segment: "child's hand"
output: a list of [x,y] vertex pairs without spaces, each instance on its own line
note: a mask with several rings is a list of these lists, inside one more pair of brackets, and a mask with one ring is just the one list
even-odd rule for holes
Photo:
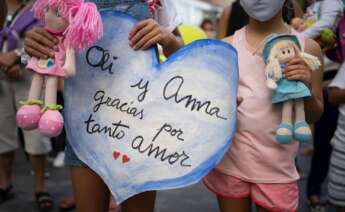
[[167,45],[168,45],[169,39],[169,32],[162,27],[160,25],[158,22],[152,19],[148,19],[140,22],[133,28],[129,35],[130,45],[133,49],[138,50],[144,50],[148,48],[157,43],[161,44],[162,46]]
[[8,79],[15,81],[19,80],[23,77],[23,73],[21,69],[20,65],[15,65],[13,66],[6,71],[6,76],[7,74]]
[[295,57],[289,61],[288,65],[285,70],[284,73],[285,78],[289,80],[297,80],[301,81],[305,83],[307,87],[311,88],[312,76],[312,71],[309,67],[304,61],[303,59],[299,57]]
[[5,69],[10,67],[14,65],[17,61],[18,60],[18,56],[13,52],[10,52],[6,53],[0,53],[0,67]]
[[40,27],[36,27],[29,31],[25,34],[24,45],[25,51],[30,55],[39,58],[46,59],[49,57],[54,57],[54,53],[58,40],[46,30],[44,28]]

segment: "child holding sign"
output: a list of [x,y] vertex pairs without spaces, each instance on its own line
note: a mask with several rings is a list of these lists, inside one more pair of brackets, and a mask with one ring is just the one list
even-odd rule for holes
[[[240,212],[251,211],[251,200],[255,203],[260,211],[297,211],[298,205],[298,188],[297,181],[299,177],[294,160],[298,150],[298,143],[282,144],[278,143],[275,134],[282,117],[282,106],[272,106],[272,91],[266,86],[265,63],[262,56],[263,52],[263,44],[270,35],[285,33],[296,35],[304,52],[317,56],[321,62],[322,56],[319,45],[310,39],[306,39],[287,25],[282,18],[284,4],[289,2],[285,0],[241,0],[241,4],[250,17],[250,23],[242,29],[236,32],[234,36],[226,38],[225,41],[232,44],[238,50],[239,62],[240,80],[238,96],[244,99],[238,108],[238,128],[233,140],[232,146],[221,162],[205,179],[205,183],[210,190],[217,194],[221,211],[225,212],[232,211]],[[301,57],[297,56],[288,62],[284,72],[284,77],[288,80],[301,81],[308,87],[312,94],[304,103],[307,123],[313,123],[319,119],[323,110],[321,82],[323,73],[319,70],[313,72]]]
[[[177,27],[180,23],[173,5],[172,0],[150,0],[146,1],[140,0],[113,0],[109,1],[93,0],[97,5],[99,9],[104,8],[109,8],[125,12],[135,17],[141,21],[134,27],[129,35],[130,45],[134,50],[143,50],[148,48],[157,43],[161,45],[166,56],[168,56],[184,45],[179,37],[179,33]],[[67,144],[66,151],[66,164],[71,166],[72,182],[78,211],[87,212],[103,212],[108,211],[110,193],[107,187],[100,177],[84,164],[76,155],[69,144]],[[44,58],[54,53],[54,49],[57,41],[55,37],[42,28],[35,28],[27,34],[25,42],[25,49],[31,55],[40,58]],[[156,192],[145,192],[127,200],[122,205],[122,211],[127,212],[153,212]]]

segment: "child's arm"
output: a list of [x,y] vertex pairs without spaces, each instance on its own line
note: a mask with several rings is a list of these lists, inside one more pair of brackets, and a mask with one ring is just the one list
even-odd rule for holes
[[345,89],[335,88],[337,87],[330,87],[328,91],[328,99],[329,103],[333,104],[334,105],[345,104]]
[[230,17],[232,9],[232,4],[224,9],[223,14],[222,13],[220,20],[219,18],[218,29],[218,33],[217,38],[220,39],[225,38],[227,34],[229,17]]
[[140,22],[133,28],[129,36],[130,42],[131,47],[136,50],[143,50],[148,48],[155,44],[159,44],[163,47],[163,51],[165,56],[169,56],[180,48],[184,45],[179,32],[177,28],[172,32],[170,32],[159,24],[158,22],[152,19],[148,19]]
[[345,103],[345,65],[343,64],[338,72],[336,76],[332,81],[329,86],[328,93],[328,101],[332,104],[336,105],[343,104]]
[[[323,98],[322,84],[323,74],[323,63],[319,69],[320,70],[312,71],[308,68],[309,73],[308,73],[303,77],[302,75],[302,82],[304,78],[307,81],[309,81],[310,89],[312,94],[311,98],[306,100],[305,103],[305,108],[306,120],[310,123],[314,123],[320,119],[322,115],[324,109]],[[308,39],[306,39],[306,45],[305,52],[315,56],[321,61],[323,61],[323,55],[320,47],[318,43],[317,44],[314,40]]]

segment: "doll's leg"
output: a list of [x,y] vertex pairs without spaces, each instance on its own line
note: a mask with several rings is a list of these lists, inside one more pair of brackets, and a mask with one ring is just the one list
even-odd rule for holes
[[28,100],[22,101],[20,102],[23,106],[18,109],[16,117],[16,121],[18,126],[24,129],[30,130],[35,129],[38,127],[38,123],[41,117],[41,109],[42,101],[40,100],[41,94],[42,89],[44,81],[44,76],[40,74],[36,73],[32,76],[32,80],[28,98]]
[[41,96],[41,93],[44,81],[44,76],[40,74],[35,73],[32,78],[32,81],[29,93],[29,95],[28,99],[31,100],[39,100]]
[[282,121],[277,130],[276,134],[276,138],[279,143],[283,144],[287,144],[291,142],[292,141],[293,133],[292,118],[293,102],[291,101],[287,101],[283,103],[282,114]]
[[45,105],[56,105],[57,100],[57,96],[58,82],[59,78],[54,76],[48,76],[47,79],[46,83],[45,98]]
[[58,82],[59,78],[54,76],[48,76],[46,81],[45,102],[44,113],[41,118],[39,124],[39,128],[40,132],[46,136],[50,137],[54,137],[58,136],[61,132],[63,128],[63,118],[59,110],[62,109],[62,106],[56,104],[57,98],[57,94]]
[[311,141],[312,137],[312,133],[310,127],[306,121],[305,120],[305,116],[304,103],[303,99],[299,99],[295,100],[295,116],[294,135],[295,139],[300,142],[307,142]]

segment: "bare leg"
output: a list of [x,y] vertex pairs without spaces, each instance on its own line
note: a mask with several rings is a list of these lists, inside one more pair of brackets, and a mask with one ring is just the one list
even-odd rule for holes
[[45,99],[45,104],[56,104],[57,100],[57,96],[58,80],[60,78],[53,76],[49,76],[48,75],[46,84]]
[[250,212],[251,210],[251,200],[248,198],[238,199],[234,199],[218,197],[218,201],[219,207],[221,212]]
[[121,206],[122,211],[125,212],[139,212],[137,211],[144,212],[153,212],[154,210],[156,195],[156,191],[148,191],[150,192],[145,192],[137,195],[125,201]]
[[40,74],[35,73],[32,78],[32,82],[31,85],[28,99],[30,99],[39,100],[41,96],[41,93],[44,81],[44,76]]
[[107,187],[100,177],[90,169],[85,167],[72,167],[71,170],[72,181],[74,194],[76,202],[77,210],[79,212],[108,212],[109,207],[110,193]]
[[9,187],[11,183],[12,170],[13,160],[14,162],[15,151],[11,151],[11,152],[0,154],[0,187],[1,189],[5,189]]
[[32,166],[34,172],[35,186],[35,193],[44,192],[45,190],[45,173],[47,162],[46,155],[30,155],[30,158]]

